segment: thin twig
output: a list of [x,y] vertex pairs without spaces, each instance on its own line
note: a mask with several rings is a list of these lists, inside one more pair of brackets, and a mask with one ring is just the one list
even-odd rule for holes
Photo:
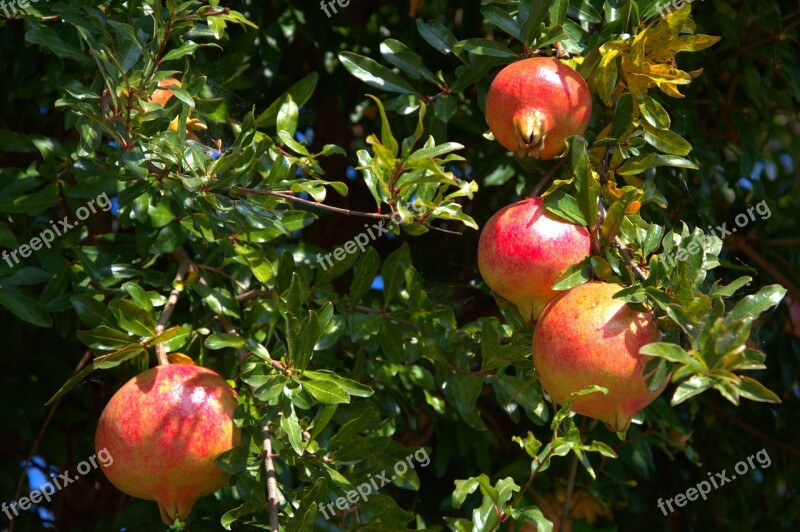
[[389,314],[382,310],[376,309],[368,306],[362,305],[357,305],[353,307],[356,310],[363,312],[375,314],[381,314],[384,318],[388,320],[393,321],[407,325],[414,326],[414,323],[405,319],[396,317]]
[[235,188],[239,194],[248,195],[259,195],[277,197],[290,201],[341,214],[352,216],[358,216],[376,219],[390,219],[392,215],[377,213],[370,213],[352,210],[331,206],[326,204],[308,200],[295,196],[289,191],[284,192],[240,187],[223,187],[217,190],[230,193]]
[[[168,300],[163,310],[156,327],[156,337],[163,333],[178,301],[184,280],[186,275],[190,270],[192,263],[189,259],[180,263]],[[167,355],[166,348],[163,342],[159,342],[156,346],[156,353],[159,365],[168,365],[169,361]]]
[[[29,452],[15,491],[15,495],[13,500],[17,501],[20,497],[24,480],[27,474],[27,466],[31,461],[36,452],[47,429],[56,411],[60,404],[62,398],[58,398],[50,409],[35,439]],[[83,356],[75,368],[73,376],[79,373],[92,359],[92,350],[88,349]],[[10,520],[8,527],[8,532],[13,532],[14,526],[14,520]]]
[[[577,473],[579,458],[578,454],[573,450],[574,455],[570,467],[562,512],[559,523],[559,531],[563,532],[571,510],[570,506],[575,484]],[[583,442],[584,434],[593,430],[597,424],[597,420],[592,420],[591,424],[587,425],[588,418],[584,418],[581,424],[579,437],[579,441]]]
[[267,298],[271,297],[275,295],[274,291],[264,289],[266,290],[254,290],[242,293],[234,297],[238,303],[239,302],[246,301],[252,299]]
[[629,264],[630,264],[633,269],[640,277],[644,281],[648,280],[648,276],[637,263],[635,263],[629,250],[626,245],[622,242],[618,235],[615,240],[616,244]]
[[571,512],[570,505],[574,488],[577,472],[579,460],[578,454],[573,449],[573,456],[570,467],[565,495],[562,508],[562,512],[559,521],[559,531],[562,532],[565,530],[565,526],[568,520],[568,516]]
[[553,166],[539,181],[531,193],[526,197],[531,198],[539,197],[538,196],[544,186],[566,162],[566,156],[553,165]]

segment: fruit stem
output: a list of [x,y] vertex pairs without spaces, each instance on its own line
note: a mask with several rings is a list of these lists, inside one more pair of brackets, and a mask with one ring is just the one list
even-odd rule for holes
[[[192,266],[192,262],[186,255],[180,264],[176,276],[172,284],[172,289],[166,304],[156,327],[156,337],[162,334],[178,301],[186,275],[190,270]],[[169,365],[166,348],[163,342],[156,343],[156,353],[159,365]]]
[[557,162],[552,167],[539,181],[534,189],[528,197],[529,198],[534,198],[538,197],[542,189],[553,177],[558,170],[563,166],[566,161],[566,156]]

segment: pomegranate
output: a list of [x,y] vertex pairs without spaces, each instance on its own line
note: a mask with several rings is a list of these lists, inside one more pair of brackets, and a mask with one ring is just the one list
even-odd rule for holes
[[659,340],[661,336],[650,314],[633,310],[624,301],[612,298],[622,287],[602,282],[589,282],[571,290],[552,301],[544,311],[535,329],[532,342],[534,367],[544,388],[557,403],[562,404],[569,399],[571,394],[596,384],[609,390],[607,395],[597,392],[578,398],[571,406],[572,411],[603,421],[612,431],[620,432],[625,431],[634,415],[658,396],[666,385],[666,381],[656,393],[648,391],[643,370],[650,357],[638,354],[642,346]]
[[158,103],[166,107],[167,102],[171,99],[174,93],[173,91],[168,88],[175,84],[178,87],[183,87],[180,81],[174,78],[167,78],[158,82],[158,88],[154,91],[149,100],[151,103]]
[[486,100],[486,119],[495,139],[506,148],[520,157],[526,156],[537,159],[548,160],[561,156],[566,151],[566,140],[573,135],[581,135],[587,128],[592,113],[592,101],[588,86],[582,77],[573,69],[555,58],[535,57],[516,62],[504,68],[492,82]]
[[550,218],[546,213],[542,198],[529,198],[505,207],[493,215],[483,228],[478,245],[478,265],[483,279],[496,293],[516,304],[524,319],[530,323],[538,318],[544,308],[559,292],[552,290],[551,286],[568,267],[583,260],[590,252],[590,237],[586,228]]
[[155,367],[133,378],[120,388],[106,406],[99,420],[95,440],[96,449],[107,449],[114,462],[103,470],[110,482],[126,494],[143,499],[157,501],[163,522],[171,526],[176,518],[184,521],[198,498],[216,491],[228,482],[229,475],[213,463],[218,456],[241,442],[240,432],[234,425],[233,414],[237,404],[235,392],[220,375],[205,367],[185,364],[169,364]]

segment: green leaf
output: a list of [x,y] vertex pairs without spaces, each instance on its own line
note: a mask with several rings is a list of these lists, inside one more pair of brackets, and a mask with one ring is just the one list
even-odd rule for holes
[[703,392],[712,386],[713,382],[709,377],[701,375],[695,375],[686,381],[680,384],[673,395],[670,404],[674,407],[690,398]]
[[20,319],[37,327],[51,327],[53,323],[51,316],[41,304],[18,290],[9,286],[0,285],[0,306],[4,307]]
[[321,380],[301,380],[301,385],[310,395],[323,404],[337,404],[350,402],[350,397],[346,391],[340,386],[334,382]]
[[388,62],[400,69],[407,75],[413,79],[417,80],[423,77],[428,81],[437,85],[440,83],[433,74],[424,64],[421,57],[401,42],[395,39],[390,38],[383,41],[380,46],[380,52]]
[[62,386],[45,404],[45,406],[49,406],[61,398],[65,394],[73,389],[83,382],[86,378],[90,374],[95,370],[94,366],[90,364],[85,367],[79,372],[66,381]]
[[644,130],[644,138],[646,142],[664,153],[683,156],[689,154],[692,150],[692,145],[679,135],[667,129],[659,129],[654,127],[645,121],[643,124]]
[[314,380],[318,380],[332,382],[341,387],[348,395],[360,397],[371,397],[375,392],[368,386],[347,378],[342,377],[334,373],[327,371],[305,371],[302,377]]
[[522,30],[520,26],[508,13],[498,6],[492,5],[481,8],[481,10],[484,20],[502,30],[512,37],[519,38]]
[[732,297],[736,291],[750,283],[752,281],[752,277],[747,276],[743,276],[729,284],[724,286],[720,285],[720,280],[716,281],[709,294],[709,296],[713,298],[724,297]]
[[276,122],[277,128],[282,131],[285,131],[291,135],[295,133],[297,128],[299,109],[291,96],[287,94],[285,102],[281,106],[279,110]]
[[109,369],[117,366],[145,352],[141,345],[137,344],[131,344],[116,351],[102,356],[96,357],[93,364],[95,369]]
[[291,406],[289,416],[285,414],[281,416],[280,424],[288,438],[291,446],[297,455],[302,456],[304,451],[304,447],[301,427],[293,406]]
[[243,347],[246,341],[245,339],[235,334],[227,333],[215,333],[206,338],[204,345],[209,349],[216,350],[226,348],[234,348],[238,349]]
[[15,268],[10,275],[0,278],[0,281],[5,285],[13,285],[17,286],[24,285],[31,285],[40,284],[49,281],[53,276],[52,274],[40,268],[34,267],[24,267],[20,268]]
[[566,16],[569,5],[569,0],[551,0],[549,9],[550,25],[562,25],[566,19]]
[[420,17],[416,21],[418,31],[425,41],[437,50],[446,55],[453,53],[463,60],[460,54],[456,52],[455,47],[457,40],[450,30],[445,27],[441,22],[434,20],[435,21],[424,22]]
[[634,175],[642,173],[651,168],[662,166],[668,166],[692,169],[699,169],[693,162],[677,156],[657,154],[648,154],[630,158],[617,169],[617,173],[621,175]]
[[523,44],[529,44],[543,23],[547,14],[550,3],[539,0],[529,0],[525,2],[521,2],[519,13],[517,17],[517,22],[522,24],[522,33],[519,37]]
[[631,128],[633,121],[633,99],[630,93],[626,93],[620,97],[617,102],[612,123],[611,137],[622,140],[627,138],[626,133]]
[[391,70],[386,67],[367,57],[350,52],[340,52],[339,57],[340,61],[350,73],[362,81],[371,86],[385,91],[412,94],[417,93],[414,89],[407,81]]
[[90,55],[84,52],[72,44],[60,38],[52,27],[42,26],[29,17],[26,23],[31,28],[25,35],[25,40],[32,44],[37,44],[47,49],[53,54],[64,59],[68,59],[87,67],[93,66],[93,62],[90,58]]
[[747,376],[740,376],[741,382],[738,387],[741,396],[754,401],[774,403],[780,403],[781,401],[779,397],[773,392],[768,389],[761,383]]
[[592,268],[590,258],[588,256],[580,262],[569,267],[556,281],[550,289],[560,291],[568,290],[585,283],[589,281],[591,277]]
[[731,311],[726,318],[726,323],[730,324],[735,321],[742,320],[755,320],[763,313],[779,304],[788,291],[783,287],[777,284],[764,287],[755,294],[744,297]]
[[258,248],[244,245],[236,245],[235,250],[247,263],[256,279],[260,282],[269,286],[273,283],[275,274],[273,265],[270,261],[266,259],[262,250]]
[[102,325],[109,325],[116,324],[113,315],[104,304],[88,295],[78,294],[71,297],[70,300],[80,319],[83,323],[90,327],[96,327]]
[[644,117],[651,126],[660,129],[668,129],[671,125],[671,120],[666,110],[655,100],[649,96],[645,96],[643,101],[639,102],[639,109]]
[[156,323],[146,310],[132,302],[125,300],[115,299],[110,302],[109,307],[116,318],[120,326],[127,331],[132,333],[138,336],[151,338],[155,336]]
[[378,273],[380,266],[380,257],[374,248],[370,247],[355,264],[352,282],[349,293],[351,302],[358,303],[361,299],[370,289],[374,280]]
[[77,336],[79,340],[92,349],[110,350],[117,349],[136,343],[136,339],[121,331],[116,330],[104,325],[102,325],[88,331],[78,331]]
[[684,364],[688,364],[692,363],[694,359],[682,348],[676,344],[661,342],[656,342],[641,347],[640,354],[649,356],[662,358],[671,362],[675,362]]
[[465,51],[471,54],[482,56],[494,57],[504,59],[517,59],[517,54],[502,44],[487,39],[479,38],[473,38],[457,42],[456,47]]
[[368,94],[367,96],[371,98],[376,104],[379,110],[381,118],[381,142],[386,149],[388,150],[392,157],[397,157],[399,146],[395,138],[392,133],[391,129],[383,104],[377,97]]
[[280,110],[287,98],[291,96],[297,106],[301,107],[307,103],[316,88],[318,77],[317,72],[312,72],[294,85],[271,104],[258,118],[256,122],[257,127],[264,127],[276,124],[277,117]]
[[577,199],[561,190],[556,190],[544,198],[544,204],[548,212],[566,221],[582,226],[586,227],[588,223],[580,207]]
[[576,136],[569,140],[571,144],[570,151],[572,168],[575,175],[575,184],[577,192],[577,201],[583,217],[586,221],[587,226],[594,227],[598,211],[598,197],[600,185],[591,172],[587,154],[587,144],[585,138]]

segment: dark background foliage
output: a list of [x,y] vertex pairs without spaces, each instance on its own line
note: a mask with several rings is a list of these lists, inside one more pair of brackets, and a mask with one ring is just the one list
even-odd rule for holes
[[[697,2],[692,7],[699,33],[723,37],[712,48],[678,57],[682,70],[704,69],[679,100],[658,96],[673,117],[673,129],[691,143],[698,171],[660,173],[657,184],[670,203],[665,211],[649,205],[642,216],[670,227],[720,225],[763,199],[770,205],[772,216],[727,239],[717,277],[729,281],[746,274],[755,278],[747,294],[772,281],[785,285],[798,301],[800,182],[800,47],[797,43],[800,7],[796,1],[718,0]],[[600,426],[590,433],[618,450],[619,459],[592,458],[598,480],[578,471],[577,490],[599,502],[584,503],[584,518],[573,523],[574,529],[794,530],[800,522],[800,340],[789,332],[788,305],[781,305],[756,323],[752,340],[767,354],[767,369],[754,375],[783,400],[777,405],[744,401],[737,408],[710,391],[670,410],[671,385],[651,408],[663,425],[633,426],[623,442]],[[336,143],[348,153],[322,161],[327,180],[347,182],[351,190],[347,198],[331,192],[326,203],[360,211],[374,211],[374,202],[361,178],[351,179],[357,150],[365,148],[367,135],[381,128],[377,108],[364,94],[373,91],[347,72],[336,56],[345,50],[378,59],[380,42],[391,36],[422,55],[431,70],[452,74],[459,62],[432,49],[419,35],[414,19],[441,20],[458,38],[499,37],[497,30],[483,24],[480,2],[356,0],[329,20],[313,1],[293,2],[270,0],[262,2],[231,2],[226,5],[245,14],[260,30],[231,27],[220,48],[199,49],[191,63],[193,77],[206,76],[226,102],[228,115],[240,121],[255,106],[257,115],[294,83],[313,72],[320,74],[316,91],[301,111],[298,129],[318,147]],[[61,469],[73,467],[93,452],[94,426],[103,407],[118,386],[142,367],[142,361],[94,375],[64,397],[43,434],[39,433],[51,409],[44,404],[67,380],[87,350],[74,334],[82,326],[73,311],[57,312],[51,328],[32,327],[6,311],[0,313],[3,370],[0,376],[0,500],[12,500],[22,465],[35,441],[38,456]],[[475,406],[489,430],[477,431],[451,408],[438,415],[411,384],[381,396],[385,408],[402,405],[393,439],[410,448],[429,447],[432,465],[419,471],[420,492],[385,488],[403,509],[422,516],[427,527],[444,526],[444,516],[469,516],[465,508],[481,504],[477,497],[457,511],[450,502],[455,480],[486,474],[494,481],[509,475],[523,486],[531,460],[511,439],[532,430],[542,442],[550,438],[548,426],[537,426],[525,416],[509,417],[486,384]],[[97,73],[26,42],[27,21],[19,18],[0,22],[0,71],[5,73],[0,102],[0,167],[25,169],[41,157],[27,139],[49,137],[67,145],[79,142],[78,131],[66,125],[64,111],[53,106],[69,79],[92,80]],[[452,120],[445,123],[431,114],[426,128],[439,142],[463,143],[465,160],[447,168],[482,187],[463,208],[481,226],[499,207],[525,196],[536,183],[497,143],[486,141],[481,99],[498,68],[464,91]],[[480,278],[476,263],[477,232],[450,221],[442,226],[465,233],[461,237],[434,231],[415,237],[403,235],[374,242],[382,260],[409,240],[411,256],[431,300],[450,307],[461,325],[485,316],[503,316]],[[154,504],[129,500],[96,471],[57,495],[50,506],[50,525],[59,530],[147,529],[159,522]],[[745,476],[664,518],[656,506],[656,499],[670,497],[764,448],[770,453],[772,467]],[[361,218],[320,212],[322,220],[302,229],[302,242],[329,250],[364,230]],[[561,459],[534,481],[525,499],[543,506],[534,494],[556,506],[568,475],[569,460]],[[218,518],[236,504],[208,497],[199,503],[193,529],[219,530]],[[413,133],[417,117],[391,114],[392,126],[398,139]],[[17,532],[43,529],[43,514],[28,512],[14,522]],[[117,220],[105,213],[89,227],[88,241],[111,230]],[[352,278],[350,272],[334,281],[336,290],[346,293]],[[224,371],[233,362],[223,357],[205,362]],[[64,199],[53,210],[73,208],[79,203]],[[188,306],[177,311],[180,320],[193,320]],[[46,14],[58,4],[41,1],[37,8]],[[14,231],[25,233],[24,221],[15,216]],[[280,480],[292,485],[296,479],[284,470]],[[119,4],[115,2],[70,2],[74,5]],[[221,128],[222,141],[232,142],[233,135]],[[166,272],[170,262],[163,258],[156,268]]]

